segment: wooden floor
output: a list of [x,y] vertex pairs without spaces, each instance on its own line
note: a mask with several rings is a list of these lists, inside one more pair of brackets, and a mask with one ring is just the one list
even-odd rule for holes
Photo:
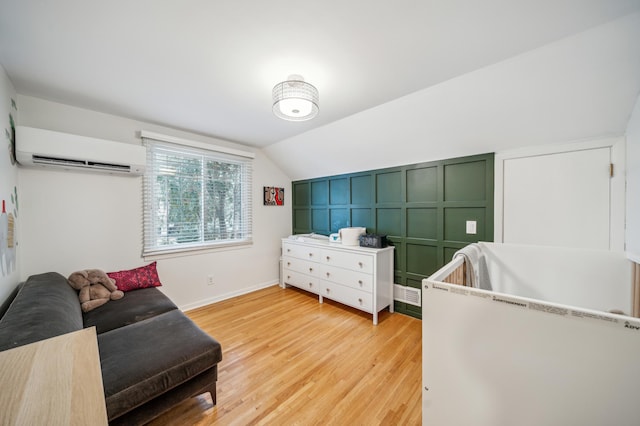
[[218,405],[213,407],[208,394],[186,401],[154,421],[152,425],[389,425],[419,425],[421,421],[421,321],[395,312],[382,311],[378,326],[372,326],[372,316],[330,301],[320,304],[314,295],[295,289],[275,286],[269,288],[187,312],[196,323],[220,342],[223,349],[223,360],[218,366]]

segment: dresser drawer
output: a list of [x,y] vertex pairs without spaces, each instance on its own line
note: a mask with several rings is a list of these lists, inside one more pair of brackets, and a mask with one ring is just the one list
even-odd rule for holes
[[324,280],[330,281],[363,291],[372,292],[373,288],[373,276],[370,274],[326,265],[322,265],[319,276]]
[[320,287],[319,286],[319,279],[315,277],[296,272],[290,270],[284,269],[283,274],[283,279],[284,283],[293,286],[303,289],[316,294],[319,294]]
[[289,257],[284,256],[283,259],[283,267],[286,269],[310,275],[319,276],[320,272],[321,264],[297,258]]
[[323,250],[321,254],[321,260],[324,264],[338,267],[360,272],[369,273],[373,273],[373,266],[374,260],[373,256],[364,254],[338,251]]
[[320,261],[321,250],[315,247],[303,246],[285,242],[283,245],[283,256],[292,257],[305,260],[314,261]]
[[372,294],[352,288],[329,282],[324,280],[320,280],[321,296],[353,307],[369,313],[373,313],[373,298]]

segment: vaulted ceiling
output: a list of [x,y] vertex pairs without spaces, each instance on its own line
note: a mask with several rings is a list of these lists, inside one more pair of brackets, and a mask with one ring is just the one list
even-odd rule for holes
[[[0,0],[0,60],[18,93],[260,147],[273,145],[389,102],[432,87],[640,11],[640,0],[395,0],[362,0],[307,2],[284,0],[241,0],[231,1],[209,0],[114,0],[108,1],[66,0]],[[301,123],[285,122],[272,114],[271,88],[290,74],[301,74],[320,91],[320,114],[312,121]]]

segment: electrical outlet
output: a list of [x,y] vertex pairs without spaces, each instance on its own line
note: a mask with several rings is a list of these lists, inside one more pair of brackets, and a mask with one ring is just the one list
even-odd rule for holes
[[207,285],[211,286],[214,285],[214,282],[212,274],[211,276],[210,274],[207,278]]

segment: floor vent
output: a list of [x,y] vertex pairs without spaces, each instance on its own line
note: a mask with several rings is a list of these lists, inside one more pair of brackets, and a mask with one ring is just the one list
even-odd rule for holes
[[421,288],[416,288],[394,284],[394,300],[401,302],[403,302],[417,306],[421,306]]

